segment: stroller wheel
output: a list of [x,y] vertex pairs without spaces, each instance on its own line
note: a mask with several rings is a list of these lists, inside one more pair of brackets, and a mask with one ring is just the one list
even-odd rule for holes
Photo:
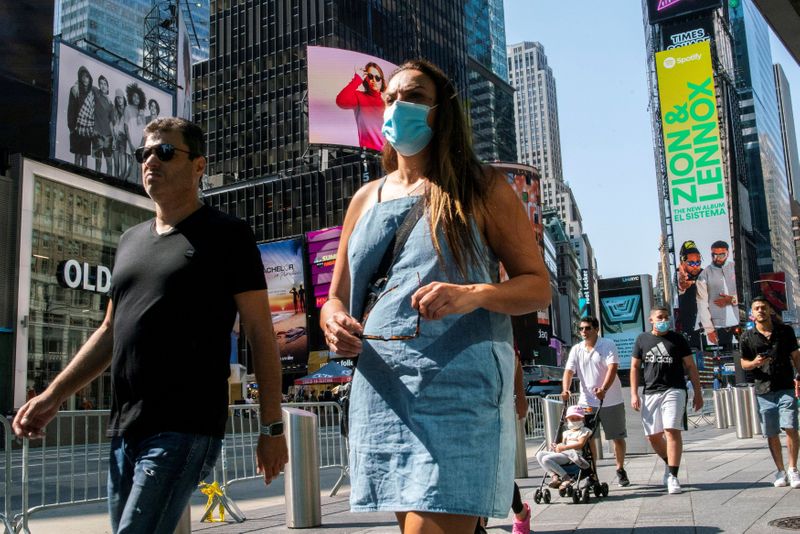
[[551,501],[551,492],[547,489],[545,489],[543,495],[543,500],[545,504],[549,504]]
[[601,485],[599,484],[595,484],[593,487],[593,489],[595,497],[601,497],[602,492]]
[[565,497],[567,493],[566,489],[559,489],[558,491],[560,496],[563,497]]
[[581,499],[584,504],[586,504],[590,502],[590,488],[586,488],[582,493],[582,497]]
[[542,499],[542,491],[541,489],[537,489],[534,495],[534,500],[536,504],[537,504],[541,503]]
[[578,504],[580,501],[580,495],[578,491],[576,491],[571,493],[571,498],[572,496],[573,503]]
[[572,497],[576,492],[572,485],[571,485],[566,488],[566,495]]
[[601,486],[601,492],[603,497],[607,497],[607,496],[609,492],[609,487],[607,483],[602,483]]

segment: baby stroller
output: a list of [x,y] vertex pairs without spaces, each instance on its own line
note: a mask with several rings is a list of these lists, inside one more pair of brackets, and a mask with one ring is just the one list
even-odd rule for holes
[[[574,482],[564,487],[558,489],[559,495],[563,497],[570,497],[574,503],[589,503],[592,491],[597,498],[608,496],[609,488],[608,484],[599,480],[596,468],[596,463],[593,457],[590,444],[598,427],[599,421],[599,408],[583,407],[585,427],[591,431],[581,451],[582,455],[582,467],[573,462],[562,466],[569,475],[574,478]],[[540,485],[534,495],[534,502],[538,504],[542,502],[548,504],[551,500],[551,492],[547,485],[549,472],[545,472]],[[559,426],[555,442],[561,443],[565,424],[567,409],[566,404],[561,413]]]

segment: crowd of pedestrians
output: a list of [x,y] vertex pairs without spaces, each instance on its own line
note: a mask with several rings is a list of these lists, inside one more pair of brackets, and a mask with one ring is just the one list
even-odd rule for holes
[[[402,534],[481,532],[486,517],[506,518],[510,507],[514,513],[513,534],[529,533],[531,512],[514,483],[515,420],[526,413],[520,380],[514,380],[515,354],[510,315],[528,314],[550,304],[550,283],[541,253],[518,198],[504,176],[476,159],[455,86],[437,66],[419,59],[402,64],[382,85],[385,177],[360,187],[348,206],[327,301],[320,312],[320,325],[331,352],[359,359],[349,390],[349,432],[352,511],[393,511]],[[288,461],[279,402],[336,400],[329,387],[321,396],[301,390],[290,399],[281,397],[281,371],[260,255],[249,225],[203,204],[197,194],[206,163],[202,130],[184,119],[158,118],[138,133],[128,127],[131,156],[138,162],[145,190],[155,203],[156,217],[123,233],[117,251],[105,320],[48,388],[26,401],[12,423],[16,435],[37,439],[64,401],[111,366],[113,400],[107,434],[112,438],[108,485],[110,522],[114,533],[172,533],[196,485],[207,475],[219,455],[228,412],[227,381],[231,329],[238,311],[251,349],[261,416],[255,460],[268,485]],[[650,329],[635,340],[630,371],[630,407],[640,412],[646,439],[665,464],[664,484],[669,494],[681,493],[679,477],[688,402],[698,411],[704,403],[694,355],[683,335],[673,330],[668,308],[656,307],[649,314]],[[587,316],[578,323],[582,341],[571,349],[565,368],[562,395],[567,399],[573,376],[580,381],[580,405],[568,409],[565,439],[537,457],[559,487],[570,481],[564,464],[580,462],[592,415],[614,447],[617,484],[631,484],[625,466],[627,432],[617,346],[600,336],[598,320]],[[756,327],[742,337],[742,366],[755,380],[762,424],[777,470],[775,485],[799,487],[797,399],[800,388],[800,352],[793,332],[775,318],[767,300],[756,298],[751,305]],[[85,128],[72,138],[83,160],[91,148],[89,110],[106,109],[107,83],[96,92],[98,105],[73,105]],[[103,131],[98,153],[109,165],[111,133]],[[91,77],[81,71],[76,96],[90,97]],[[183,405],[191,397],[193,407],[177,417],[163,406]],[[780,430],[786,432],[788,467],[783,463]],[[129,98],[142,113],[144,98]],[[500,261],[508,277],[499,279]]]

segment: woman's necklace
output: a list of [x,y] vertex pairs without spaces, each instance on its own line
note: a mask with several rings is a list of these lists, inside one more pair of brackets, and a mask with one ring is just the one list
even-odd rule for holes
[[425,178],[421,178],[415,186],[406,192],[406,196],[409,196],[422,186],[427,181]]

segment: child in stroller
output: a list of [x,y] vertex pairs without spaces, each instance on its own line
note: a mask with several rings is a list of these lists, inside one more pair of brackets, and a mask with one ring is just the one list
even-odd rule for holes
[[549,472],[551,476],[549,488],[558,488],[560,496],[570,495],[575,503],[581,502],[588,503],[592,488],[597,497],[608,495],[608,484],[599,484],[594,461],[589,444],[598,422],[595,416],[591,428],[585,424],[585,412],[582,406],[570,406],[566,412],[566,430],[560,429],[561,441],[551,445],[550,450],[544,450],[537,453],[537,460],[545,472],[541,485],[534,495],[534,502],[550,502],[550,489],[543,489]]

